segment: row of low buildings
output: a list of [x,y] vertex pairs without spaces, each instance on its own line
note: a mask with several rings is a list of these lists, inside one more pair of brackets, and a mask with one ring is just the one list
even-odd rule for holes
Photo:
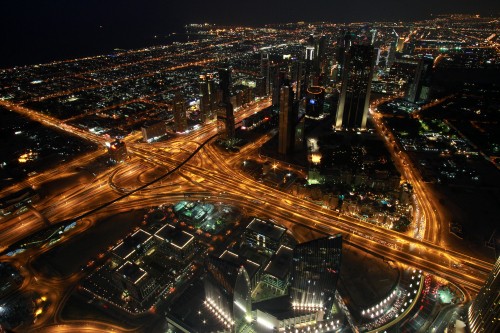
[[[107,286],[115,291],[115,295],[120,294],[123,300],[137,304],[143,309],[148,307],[156,301],[153,296],[157,295],[175,280],[190,264],[192,258],[196,251],[196,241],[194,236],[178,227],[167,223],[153,233],[139,229],[121,241],[109,251],[110,259],[105,268],[91,274],[88,279],[92,280],[95,274],[105,274],[104,279],[113,282],[113,286]],[[121,300],[104,295],[97,295],[115,304],[121,304]],[[91,293],[98,294],[96,290],[88,289]]]

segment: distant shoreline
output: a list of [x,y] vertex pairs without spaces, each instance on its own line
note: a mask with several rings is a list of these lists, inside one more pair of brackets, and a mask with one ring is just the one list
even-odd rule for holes
[[152,35],[125,36],[118,34],[114,35],[108,32],[99,35],[93,31],[86,36],[80,36],[80,38],[66,38],[62,41],[53,39],[54,40],[34,41],[23,41],[16,45],[11,46],[5,49],[4,53],[0,59],[0,70],[39,64],[45,64],[53,62],[110,54],[120,51],[131,50],[160,45],[165,45],[186,40],[186,33],[172,30],[171,32],[164,34]]

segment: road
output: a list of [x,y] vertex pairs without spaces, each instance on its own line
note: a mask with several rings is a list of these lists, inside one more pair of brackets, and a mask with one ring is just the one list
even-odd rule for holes
[[[431,202],[429,193],[417,176],[407,156],[400,157],[392,148],[393,157],[402,162],[406,179],[412,183],[426,228],[423,239],[419,239],[345,216],[260,183],[241,172],[239,168],[245,159],[256,153],[258,147],[272,136],[266,135],[235,154],[229,154],[217,148],[213,138],[216,134],[216,124],[210,123],[197,130],[174,138],[166,142],[152,144],[138,143],[133,140],[127,141],[131,159],[98,175],[87,183],[75,185],[64,192],[35,204],[35,212],[31,211],[0,224],[0,237],[5,247],[43,228],[47,220],[52,224],[71,219],[79,219],[98,209],[102,212],[115,213],[177,201],[184,198],[184,193],[192,193],[191,198],[205,198],[216,201],[223,201],[273,219],[291,224],[301,225],[326,234],[342,233],[346,242],[378,256],[427,271],[453,282],[467,290],[473,296],[483,284],[492,264],[442,246],[439,236],[440,216]],[[34,324],[37,329],[44,327],[46,331],[70,331],[74,325],[60,325],[59,314],[71,290],[80,278],[78,273],[62,279],[45,278],[29,265],[32,260],[49,249],[46,247],[27,251],[19,256],[9,259],[26,273],[27,279],[22,289],[51,293],[51,305],[47,313]],[[11,104],[13,110],[102,145],[103,140],[90,133],[67,126],[61,126],[57,120]],[[83,156],[76,162],[50,170],[29,180],[32,185],[41,184],[52,177],[68,174],[80,163],[88,163],[103,152],[101,151]],[[271,100],[265,99],[240,110],[236,115],[236,122],[269,106]],[[110,331],[110,327],[85,321],[84,328]],[[85,230],[93,224],[92,220],[65,237],[69,238]],[[148,181],[152,177],[159,181]]]

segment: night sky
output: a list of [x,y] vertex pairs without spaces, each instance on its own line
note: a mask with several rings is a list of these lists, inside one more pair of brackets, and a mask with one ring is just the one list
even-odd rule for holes
[[184,24],[194,22],[226,23],[230,24],[261,25],[266,23],[304,21],[321,21],[344,22],[370,20],[407,20],[427,18],[433,13],[471,13],[488,14],[500,12],[500,1],[496,0],[355,0],[342,1],[336,0],[283,0],[277,1],[267,0],[187,0],[181,1],[161,0],[4,0],[0,6],[3,15],[0,20],[0,32],[2,40],[2,47],[0,53],[0,68],[78,56],[106,53],[117,47],[131,48],[160,43],[153,40],[153,36],[181,30]]

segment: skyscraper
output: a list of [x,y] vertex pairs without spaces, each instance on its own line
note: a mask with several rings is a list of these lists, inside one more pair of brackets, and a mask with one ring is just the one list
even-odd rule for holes
[[413,103],[420,101],[425,101],[429,98],[430,76],[432,70],[434,61],[432,57],[424,57],[419,60],[415,73],[415,75],[410,84],[406,97],[407,100]]
[[205,302],[221,317],[223,321],[231,326],[234,324],[233,318],[233,300],[235,293],[235,287],[238,276],[238,266],[232,263],[223,260],[217,257],[208,257],[206,261],[207,275],[204,280],[205,298]]
[[395,30],[393,29],[392,35],[390,38],[393,40],[389,43],[389,47],[387,51],[386,60],[386,69],[390,69],[394,63],[396,58],[397,49],[399,38],[399,36]]
[[405,37],[399,37],[397,41],[397,46],[396,51],[398,52],[402,52],[404,47],[405,41]]
[[335,124],[335,129],[365,129],[367,120],[369,103],[374,66],[374,50],[372,46],[368,45],[352,45],[346,55],[345,64],[342,75],[342,84],[340,97],[337,109]]
[[211,119],[216,119],[217,113],[218,104],[217,93],[217,89],[214,78],[214,74],[210,73],[208,76],[207,74],[208,82],[209,97],[211,112]]
[[267,95],[266,88],[266,78],[264,77],[259,77],[255,79],[255,95],[259,97],[263,97]]
[[221,257],[211,257],[207,258],[206,262],[207,270],[207,275],[204,280],[205,298],[210,307],[219,315],[219,319],[225,323],[228,328],[233,326],[234,332],[240,332],[246,323],[251,322],[252,315],[251,296],[251,282],[247,271],[244,264],[240,264],[225,260]]
[[270,71],[270,63],[269,54],[267,53],[261,53],[261,76],[264,77],[265,83],[265,95],[269,95],[271,90]]
[[232,103],[230,102],[231,88],[232,81],[231,76],[232,69],[233,68],[229,67],[219,69],[219,88],[222,94],[221,98],[220,107],[217,116],[217,122],[218,132],[220,133],[221,137],[227,140],[235,138],[235,128],[234,109]]
[[352,43],[353,35],[348,31],[344,31],[338,39],[337,42],[337,50],[336,54],[337,66],[337,75],[336,82],[341,80],[346,61],[346,54],[350,47]]
[[218,72],[219,76],[219,89],[221,90],[222,94],[222,102],[229,102],[231,93],[232,81],[232,67],[223,67],[225,68],[220,68]]
[[317,74],[314,70],[314,65],[317,57],[316,52],[314,35],[312,33],[308,39],[306,46],[304,58],[304,79],[302,85],[302,91],[306,91],[311,84],[311,82],[316,75]]
[[187,118],[185,106],[185,101],[180,94],[176,94],[175,98],[174,99],[174,119],[175,131],[181,133],[186,131],[187,129]]
[[500,256],[497,260],[484,285],[481,289],[469,308],[468,312],[469,328],[472,333],[491,333],[500,331]]
[[371,36],[371,45],[374,45],[375,42],[377,37],[377,29],[372,29],[370,30]]
[[286,73],[282,71],[280,71],[280,68],[276,65],[271,67],[271,83],[272,103],[273,105],[277,105],[279,104],[280,96],[280,90],[283,85],[287,85],[288,81],[286,77]]
[[311,34],[308,39],[306,46],[305,55],[305,82],[304,89],[308,88],[312,85],[319,85],[323,84],[322,80],[323,81],[326,64],[326,57],[327,39],[325,35],[320,36],[316,36]]
[[300,100],[302,96],[303,71],[303,64],[301,60],[296,58],[293,58],[291,63],[289,73],[290,71],[290,76],[292,84],[295,86],[295,93],[294,95],[296,100]]
[[314,35],[311,34],[308,39],[307,46],[306,44],[305,59],[307,61],[313,61],[316,55],[314,36]]
[[316,72],[319,76],[323,73],[326,57],[327,39],[325,35],[323,35],[318,38],[315,38],[315,56],[313,68],[314,72]]
[[199,93],[200,100],[200,118],[202,123],[205,123],[213,118],[213,114],[215,111],[215,106],[214,101],[216,98],[216,94],[213,80],[213,76],[209,74],[200,76],[199,84],[200,94]]
[[290,295],[293,308],[299,310],[323,310],[327,312],[333,303],[341,263],[342,237],[339,233],[339,235],[326,237],[300,244],[294,249],[292,268],[292,275]]
[[294,99],[294,95],[292,87],[287,86],[283,86],[280,90],[280,100],[279,123],[279,146],[278,150],[279,154],[285,155],[289,154],[293,152],[294,144],[294,126],[296,121],[297,115],[295,114]]

